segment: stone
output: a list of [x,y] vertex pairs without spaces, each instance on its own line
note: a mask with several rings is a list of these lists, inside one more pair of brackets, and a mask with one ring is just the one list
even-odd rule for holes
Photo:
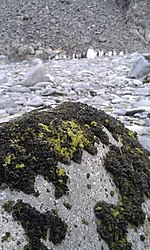
[[150,62],[147,60],[146,60],[144,56],[141,56],[137,58],[133,63],[128,74],[128,77],[133,78],[142,78],[150,72]]
[[24,86],[29,87],[34,85],[40,82],[48,81],[49,77],[46,77],[47,73],[48,75],[48,70],[45,64],[39,63],[41,64],[36,65],[31,71],[27,73],[21,83]]
[[140,136],[139,134],[138,140],[139,138],[139,142],[143,145],[143,147],[149,151],[150,151],[150,135],[144,135]]
[[28,101],[26,104],[27,106],[38,107],[43,105],[44,103],[43,99],[39,96],[35,96],[35,97],[29,100]]
[[28,53],[28,49],[27,45],[24,45],[23,44],[19,45],[19,47],[17,48],[17,52],[19,56],[23,56],[27,54]]
[[39,64],[42,64],[44,62],[40,59],[38,58],[36,58],[32,60],[32,65],[36,65],[35,66]]
[[8,81],[8,79],[6,75],[5,74],[1,74],[0,77],[0,84],[3,83],[7,83]]
[[0,126],[0,141],[1,145],[0,158],[0,225],[1,245],[3,250],[7,250],[11,247],[16,250],[23,249],[52,249],[56,250],[99,249],[109,250],[114,249],[135,250],[148,250],[150,237],[148,216],[150,205],[149,169],[150,163],[147,152],[138,142],[136,133],[125,128],[123,124],[102,111],[81,103],[67,102],[52,108],[46,107],[33,111]]
[[1,65],[7,62],[8,59],[6,55],[0,55],[0,65]]
[[59,48],[55,50],[53,50],[50,48],[49,47],[46,51],[46,52],[48,56],[49,61],[50,60],[56,57],[56,55],[58,55],[63,52],[61,48],[60,50]]
[[44,50],[42,49],[37,49],[35,53],[36,57],[38,57],[42,58],[44,54]]
[[31,46],[28,46],[28,52],[30,55],[34,55],[35,54],[35,50],[33,46],[29,45]]

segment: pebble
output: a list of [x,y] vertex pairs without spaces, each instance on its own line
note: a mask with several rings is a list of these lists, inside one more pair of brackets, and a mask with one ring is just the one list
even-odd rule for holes
[[[4,117],[10,118],[29,111],[41,106],[46,105],[54,106],[59,103],[66,101],[79,101],[85,103],[102,110],[116,118],[120,119],[128,128],[137,132],[141,142],[149,151],[150,145],[150,131],[146,128],[150,126],[150,87],[149,83],[144,83],[139,79],[131,79],[127,76],[134,61],[139,56],[137,53],[124,55],[100,55],[99,57],[95,57],[93,50],[89,49],[88,54],[89,54],[88,58],[78,59],[55,59],[44,62],[40,59],[36,59],[28,61],[18,62],[7,62],[0,65],[0,122],[4,122]],[[142,139],[145,135],[146,139]]]

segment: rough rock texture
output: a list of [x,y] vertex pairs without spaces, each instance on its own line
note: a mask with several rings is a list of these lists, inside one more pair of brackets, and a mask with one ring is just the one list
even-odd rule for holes
[[23,59],[27,57],[37,56],[47,59],[51,56],[52,49],[61,49],[69,54],[83,52],[83,55],[91,45],[94,49],[103,49],[105,52],[111,50],[132,52],[138,50],[142,52],[148,50],[150,41],[149,26],[150,28],[149,19],[150,21],[149,14],[150,4],[149,0],[145,0],[141,1],[137,0],[109,0],[105,1],[94,0],[90,1],[84,0],[50,0],[52,1],[34,0],[28,1],[24,0],[20,1],[16,0],[1,0],[0,17],[0,54],[5,54],[14,59]]
[[130,30],[131,34],[134,34],[136,39],[140,40],[142,43],[146,44],[150,44],[150,2],[149,0],[142,1],[140,0],[116,0],[116,1],[125,12],[126,14],[126,21],[129,22],[130,26]]
[[132,78],[136,78],[136,79],[145,77],[147,75],[150,73],[150,61],[145,58],[144,56],[141,56],[137,58],[133,63],[128,74],[128,77]]
[[0,124],[0,143],[1,147],[0,156],[0,221],[1,249],[5,250],[12,249],[26,249],[31,250],[38,249],[77,250],[98,249],[111,250],[148,250],[150,238],[149,229],[149,216],[150,176],[149,169],[150,163],[147,153],[138,142],[135,133],[125,128],[123,124],[101,111],[83,104],[67,102],[52,109],[47,107],[29,113],[8,123]]

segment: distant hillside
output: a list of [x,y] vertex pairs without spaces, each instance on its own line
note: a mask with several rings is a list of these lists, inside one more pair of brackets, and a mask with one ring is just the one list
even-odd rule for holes
[[5,54],[15,58],[19,56],[25,58],[28,54],[32,55],[47,56],[50,49],[62,49],[69,54],[86,51],[91,46],[94,48],[102,49],[105,51],[110,50],[125,51],[132,52],[136,50],[143,51],[147,51],[150,46],[150,0],[145,0],[141,1],[137,0],[85,0],[32,0],[28,1],[24,0],[20,1],[16,0],[1,0],[0,17],[0,54]]

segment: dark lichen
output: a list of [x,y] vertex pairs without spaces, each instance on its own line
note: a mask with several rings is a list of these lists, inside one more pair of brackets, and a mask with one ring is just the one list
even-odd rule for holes
[[[117,206],[111,205],[104,202],[99,202],[95,205],[94,210],[96,218],[97,225],[97,229],[99,236],[105,240],[108,244],[111,250],[132,249],[131,244],[127,240],[127,230],[129,225],[133,227],[134,229],[143,224],[145,220],[145,215],[142,209],[142,204],[146,198],[150,198],[150,173],[149,171],[150,163],[147,152],[144,150],[137,140],[135,133],[124,128],[119,127],[118,135],[121,139],[122,145],[121,149],[115,146],[110,146],[110,151],[106,155],[104,159],[104,165],[107,170],[112,176],[113,180],[117,187],[119,192],[119,201]],[[112,127],[109,127],[110,132]]]
[[108,244],[111,250],[131,250],[131,245],[127,240],[127,225],[124,217],[123,210],[119,207],[112,205],[108,204],[105,202],[99,202],[95,205],[94,210],[96,217],[97,230],[99,234],[99,236],[105,240]]
[[8,211],[12,213],[12,215],[14,220],[19,221],[24,229],[28,240],[29,241],[28,245],[26,245],[24,249],[32,249],[30,250],[39,249],[43,249],[48,250],[48,248],[41,242],[41,238],[42,239],[46,240],[48,236],[49,241],[52,241],[54,245],[60,244],[65,238],[65,237],[67,230],[67,224],[60,219],[56,211],[52,210],[44,213],[41,213],[35,209],[36,208],[30,206],[30,204],[22,202],[22,200],[19,200],[16,204],[11,207],[11,210]]
[[10,200],[6,202],[2,205],[3,209],[9,213],[12,211],[13,206],[15,202]]

